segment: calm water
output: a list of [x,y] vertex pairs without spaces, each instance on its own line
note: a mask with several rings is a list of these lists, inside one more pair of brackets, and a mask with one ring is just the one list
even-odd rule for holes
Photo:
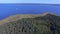
[[50,12],[54,13],[58,15],[60,15],[60,5],[56,4],[52,5],[54,4],[0,4],[0,20],[5,18],[11,15],[18,14],[40,14],[44,12]]

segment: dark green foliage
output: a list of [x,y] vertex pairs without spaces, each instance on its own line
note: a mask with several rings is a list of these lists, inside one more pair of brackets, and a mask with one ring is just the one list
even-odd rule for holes
[[5,34],[60,34],[60,17],[58,16],[53,15],[49,14],[47,14],[47,15],[34,18],[25,18],[15,21],[2,25],[4,26],[0,26],[1,27],[3,28],[1,29],[0,27],[1,32],[0,30],[0,33]]

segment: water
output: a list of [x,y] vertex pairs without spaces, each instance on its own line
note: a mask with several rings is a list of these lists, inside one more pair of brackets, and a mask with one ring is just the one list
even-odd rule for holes
[[5,18],[11,15],[18,14],[40,14],[44,12],[50,12],[54,13],[58,15],[60,15],[60,5],[58,4],[0,4],[0,20]]

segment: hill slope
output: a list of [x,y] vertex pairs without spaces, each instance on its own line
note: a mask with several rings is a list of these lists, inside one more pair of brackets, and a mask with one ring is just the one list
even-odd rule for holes
[[[15,18],[13,17],[13,19],[9,18],[11,21],[8,22],[8,23],[5,23],[0,26],[0,34],[60,34],[60,16],[57,16],[49,13],[46,13],[42,15],[25,15],[23,17],[20,15],[20,17],[19,18],[17,18],[16,17]],[[28,16],[30,16],[28,17]],[[8,20],[8,19],[7,20]],[[14,19],[14,20],[13,20]],[[7,22],[7,21],[6,21]]]
[[41,14],[19,14],[10,16],[2,20],[0,20],[0,25],[7,23],[11,21],[15,21],[23,18],[32,18],[40,16],[46,16],[44,15],[48,14],[48,12]]

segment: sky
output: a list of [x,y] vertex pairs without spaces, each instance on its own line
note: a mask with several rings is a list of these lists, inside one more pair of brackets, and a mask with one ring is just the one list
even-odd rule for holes
[[42,3],[53,4],[60,4],[60,0],[0,0],[0,3]]

